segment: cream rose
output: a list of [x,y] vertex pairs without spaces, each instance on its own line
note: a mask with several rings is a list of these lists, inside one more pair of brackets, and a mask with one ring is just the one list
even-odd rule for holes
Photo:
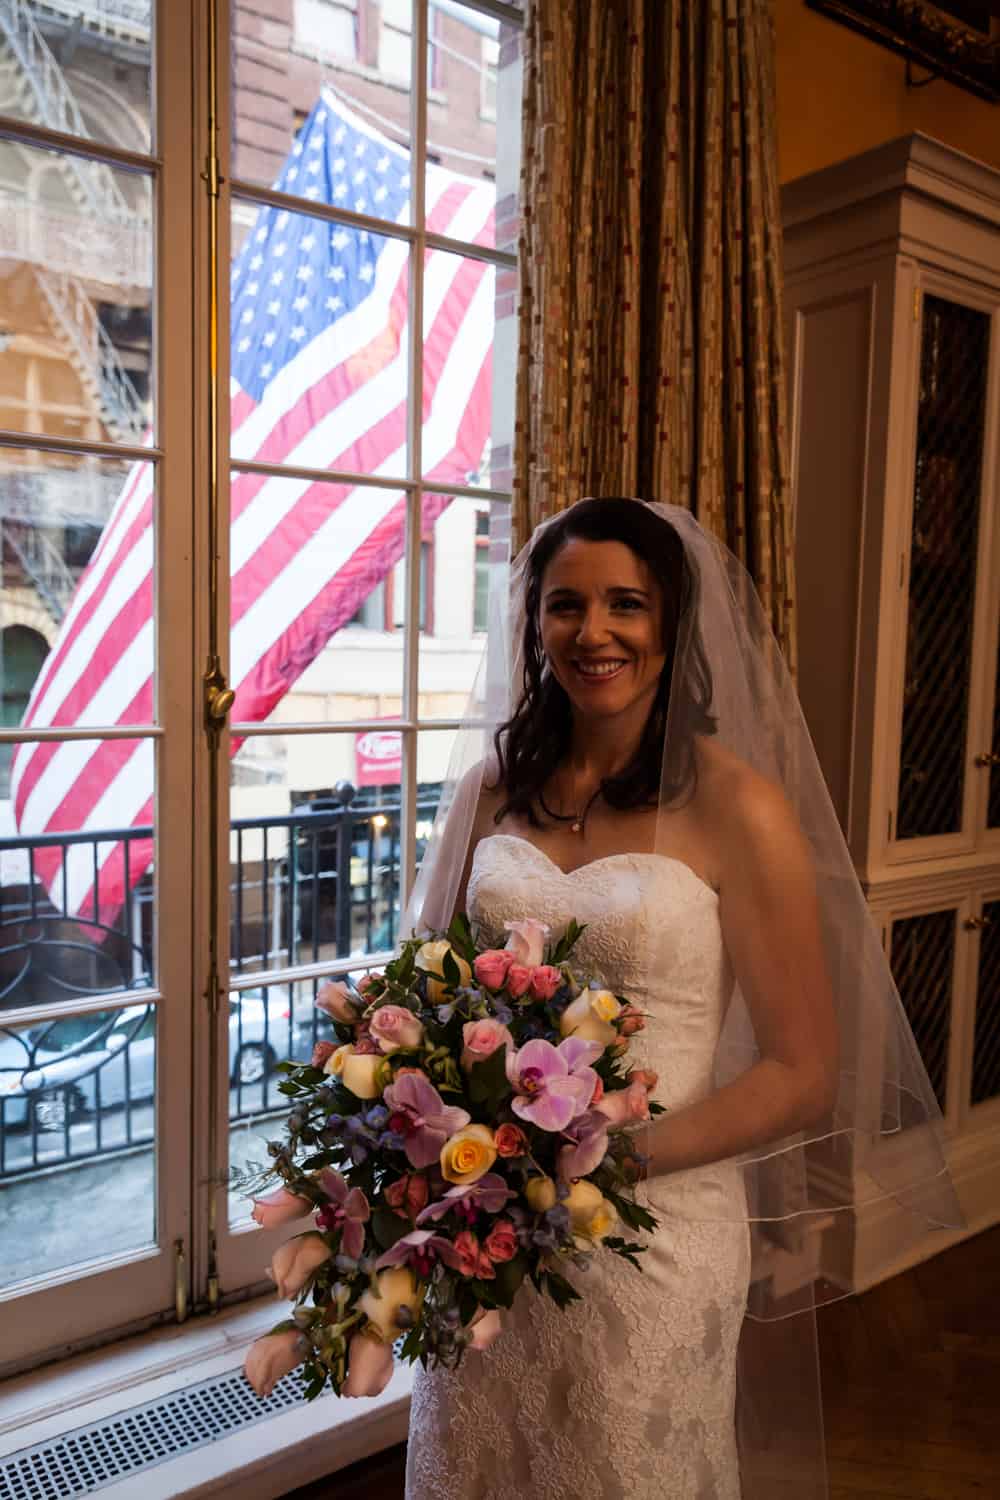
[[411,1270],[405,1266],[392,1266],[377,1274],[376,1288],[371,1288],[362,1295],[357,1305],[369,1320],[368,1326],[386,1342],[393,1342],[403,1330],[398,1321],[399,1312],[405,1308],[415,1319],[423,1300],[425,1288],[419,1285]]
[[552,1178],[544,1175],[531,1177],[524,1188],[524,1195],[531,1209],[537,1213],[543,1213],[554,1207],[557,1200],[557,1193],[556,1186]]
[[[415,960],[416,966],[429,974],[443,976],[445,954],[450,953],[459,971],[461,985],[468,985],[471,981],[472,973],[468,963],[455,952],[447,941],[442,939],[422,944],[417,952]],[[428,978],[427,985],[428,999],[435,1004],[444,1002],[447,997],[448,989],[442,978]]]
[[560,1029],[564,1038],[571,1035],[586,1040],[593,1040],[606,1047],[618,1040],[618,1032],[611,1023],[621,1012],[621,1004],[609,990],[586,989],[565,1008],[560,1019]]
[[325,1072],[336,1077],[359,1099],[369,1099],[379,1097],[384,1086],[386,1076],[382,1056],[372,1053],[359,1054],[354,1051],[352,1044],[348,1043],[340,1047],[328,1058],[324,1068]]
[[446,1180],[456,1185],[464,1185],[474,1183],[492,1167],[497,1157],[497,1150],[492,1130],[483,1124],[470,1124],[456,1132],[444,1145],[440,1154],[441,1171]]
[[582,1178],[571,1185],[569,1194],[564,1203],[569,1212],[572,1231],[576,1234],[595,1240],[604,1239],[614,1228],[617,1217],[614,1207],[605,1199],[596,1185]]
[[300,1292],[314,1274],[331,1257],[331,1250],[324,1237],[319,1233],[310,1231],[294,1238],[275,1250],[268,1272],[276,1286],[279,1296],[285,1299],[293,1298]]

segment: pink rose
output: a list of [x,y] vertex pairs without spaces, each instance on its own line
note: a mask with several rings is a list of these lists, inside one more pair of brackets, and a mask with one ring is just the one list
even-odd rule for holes
[[648,1097],[644,1083],[632,1081],[625,1089],[613,1091],[605,1094],[595,1107],[611,1124],[620,1126],[649,1118]]
[[341,1388],[341,1395],[347,1397],[371,1397],[379,1394],[388,1384],[393,1372],[393,1353],[391,1344],[362,1331],[354,1334],[348,1342],[348,1367],[347,1376]]
[[658,1074],[650,1070],[637,1068],[629,1071],[627,1077],[629,1084],[640,1083],[650,1092],[655,1089],[658,1083]]
[[469,1326],[471,1333],[471,1347],[480,1351],[486,1349],[498,1337],[502,1330],[502,1326],[499,1311],[495,1309],[480,1308]]
[[379,1051],[378,1045],[366,1026],[359,1031],[353,1044],[353,1051],[355,1055],[373,1055]]
[[489,1256],[481,1246],[475,1235],[469,1230],[463,1230],[456,1236],[453,1247],[456,1258],[456,1267],[462,1276],[480,1279],[495,1279],[495,1274],[493,1264]]
[[332,1252],[324,1237],[318,1233],[310,1231],[291,1240],[276,1250],[269,1268],[269,1273],[281,1298],[290,1299],[297,1296],[319,1267],[329,1259]]
[[519,921],[505,922],[504,927],[510,934],[506,947],[514,956],[516,962],[530,969],[542,965],[545,939],[551,930],[546,924],[531,918]]
[[426,1177],[419,1173],[405,1174],[385,1189],[384,1198],[394,1212],[414,1223],[417,1216],[427,1204],[429,1196],[429,1190]]
[[267,1230],[305,1216],[313,1211],[314,1205],[309,1199],[292,1193],[286,1187],[281,1187],[262,1197],[255,1198],[252,1216],[256,1223]]
[[506,984],[508,992],[512,998],[519,998],[530,990],[533,970],[515,961],[510,966],[507,976]]
[[505,1123],[496,1128],[494,1135],[494,1142],[498,1155],[502,1158],[509,1158],[523,1156],[528,1152],[528,1144],[526,1136],[521,1128],[511,1123]]
[[513,1038],[507,1027],[492,1018],[486,1018],[481,1020],[466,1022],[463,1027],[463,1049],[460,1060],[462,1068],[467,1071],[490,1056],[502,1045],[508,1048],[513,1047]]
[[250,1346],[244,1362],[244,1374],[258,1396],[264,1398],[269,1396],[277,1382],[301,1363],[309,1349],[308,1341],[297,1328],[260,1337]]
[[505,1262],[511,1260],[518,1252],[519,1244],[515,1226],[510,1219],[499,1219],[494,1224],[484,1241],[483,1248],[492,1262]]
[[546,1001],[552,998],[562,982],[562,975],[559,969],[550,965],[538,965],[532,971],[530,988],[532,997],[540,1001]]
[[410,1050],[419,1046],[423,1040],[424,1028],[418,1017],[406,1007],[388,1004],[377,1009],[371,1016],[369,1022],[369,1032],[381,1053],[387,1055],[402,1049]]
[[646,1024],[643,1014],[634,1006],[627,1003],[622,1009],[619,1016],[620,1025],[619,1030],[622,1036],[628,1037],[644,1029]]
[[605,1092],[603,1081],[598,1074],[595,1084],[594,1091],[590,1103],[591,1108],[598,1104],[604,1096]]
[[311,1058],[311,1067],[322,1069],[328,1059],[337,1049],[337,1044],[326,1040],[315,1042]]
[[363,996],[367,996],[370,990],[374,988],[380,991],[384,975],[380,972],[373,973],[369,972],[358,981],[357,988],[359,995]]
[[315,1002],[316,1007],[339,1023],[353,1025],[358,1022],[362,1007],[347,985],[341,981],[327,981],[319,987]]
[[502,950],[490,949],[475,957],[473,967],[476,981],[490,989],[500,989],[504,983],[514,955]]

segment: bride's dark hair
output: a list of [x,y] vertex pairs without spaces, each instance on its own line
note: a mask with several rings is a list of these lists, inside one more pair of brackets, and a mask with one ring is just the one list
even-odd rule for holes
[[[608,805],[620,811],[658,803],[660,797],[667,715],[680,625],[694,604],[695,583],[679,535],[668,521],[647,505],[628,498],[588,498],[571,506],[544,529],[531,549],[526,567],[522,692],[511,718],[498,728],[493,740],[505,802],[496,815],[497,823],[509,813],[521,814],[535,827],[542,825],[535,808],[542,790],[570,749],[572,719],[569,698],[544,662],[539,624],[541,585],[548,563],[570,539],[622,542],[651,569],[661,592],[666,659],[653,703],[634,756],[619,773],[602,781],[601,794]],[[717,723],[708,711],[712,698],[712,678],[698,632],[690,639],[691,685],[673,723],[684,726],[684,737],[662,790],[669,801],[695,787],[697,778],[693,733],[715,734]]]

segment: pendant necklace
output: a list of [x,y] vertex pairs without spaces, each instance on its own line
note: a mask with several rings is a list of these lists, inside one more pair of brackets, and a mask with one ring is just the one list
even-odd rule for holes
[[585,818],[591,807],[601,792],[602,788],[599,784],[579,813],[562,814],[555,812],[549,808],[541,792],[539,792],[539,803],[544,813],[552,820],[570,824],[570,833],[583,834]]

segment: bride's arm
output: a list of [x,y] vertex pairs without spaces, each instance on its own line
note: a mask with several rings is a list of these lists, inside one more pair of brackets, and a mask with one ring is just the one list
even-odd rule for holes
[[821,1120],[834,1102],[839,1070],[839,1046],[831,986],[823,949],[812,859],[807,842],[782,791],[760,776],[744,773],[732,796],[720,800],[718,835],[723,855],[719,913],[724,942],[753,1022],[760,1060],[737,1078],[700,1102],[658,1118],[649,1133],[650,1177],[728,1158],[777,1140]]

